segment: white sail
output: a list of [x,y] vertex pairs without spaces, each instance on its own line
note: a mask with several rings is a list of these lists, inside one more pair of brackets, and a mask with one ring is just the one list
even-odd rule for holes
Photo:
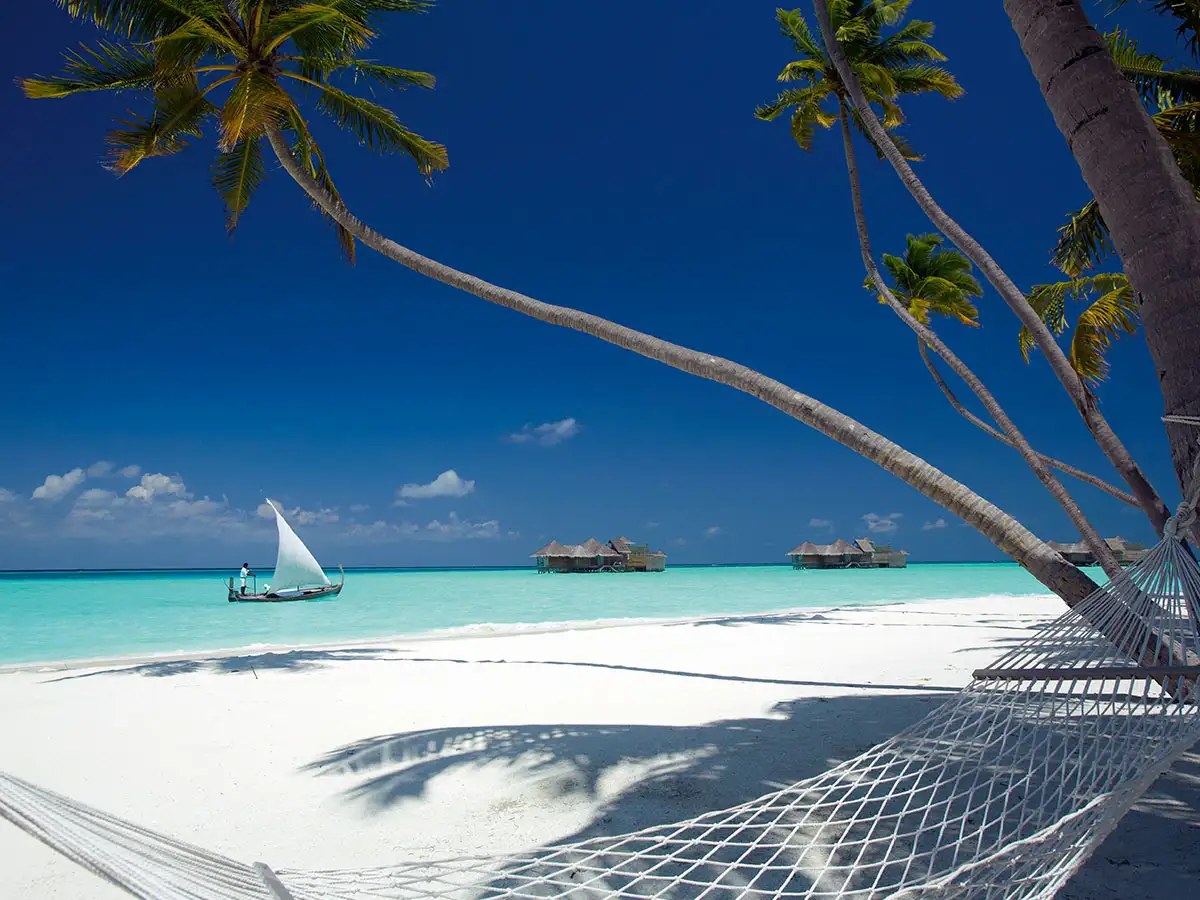
[[273,593],[290,590],[307,585],[329,585],[330,581],[312,554],[284,519],[279,506],[268,498],[267,501],[275,513],[278,530],[278,551],[277,560],[270,588]]

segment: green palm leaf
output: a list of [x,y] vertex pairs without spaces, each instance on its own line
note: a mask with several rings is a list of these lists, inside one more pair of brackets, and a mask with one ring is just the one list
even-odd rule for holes
[[[214,118],[219,122],[218,154],[211,166],[211,180],[225,202],[227,228],[234,230],[265,174],[262,138],[281,128],[295,158],[335,202],[342,202],[321,149],[313,139],[301,105],[306,101],[376,152],[404,152],[413,158],[425,178],[447,167],[446,148],[405,127],[393,111],[331,83],[335,77],[384,89],[433,88],[433,75],[358,56],[375,36],[380,18],[387,14],[421,12],[433,6],[429,0],[55,0],[68,14],[118,36],[68,53],[59,75],[24,79],[21,83],[30,98],[51,98],[97,90],[141,92],[151,101],[148,113],[132,113],[107,136],[110,168],[124,174],[146,158],[177,153],[201,135],[205,119]],[[354,239],[343,227],[335,226],[345,254],[354,260]],[[818,108],[813,121],[831,121]]]
[[212,166],[212,183],[226,204],[226,227],[231,234],[236,228],[241,214],[247,207],[253,195],[265,177],[265,172],[260,138],[252,138],[239,141],[232,151],[219,153]]
[[[868,103],[881,107],[884,128],[895,129],[906,120],[898,98],[904,95],[935,92],[952,99],[962,94],[962,89],[947,71],[931,63],[943,60],[944,56],[925,40],[934,33],[932,23],[915,21],[900,25],[910,5],[910,0],[830,0],[829,8],[832,24],[850,65],[858,77]],[[838,121],[842,108],[850,111],[855,129],[866,136],[859,114],[854,109],[821,40],[810,27],[799,10],[776,10],[781,33],[790,39],[799,58],[786,64],[777,80],[805,83],[808,88],[780,93],[775,101],[756,108],[755,117],[770,121],[791,108],[790,133],[802,149],[811,150],[816,126],[830,127]],[[906,158],[915,160],[921,157],[898,135],[894,139]],[[884,38],[883,28],[898,29]]]
[[[1027,296],[1028,301],[1054,335],[1062,335],[1068,328],[1066,310],[1067,300],[1083,300],[1088,302],[1077,322],[1069,356],[1072,366],[1082,379],[1095,385],[1106,377],[1109,368],[1105,353],[1112,342],[1123,333],[1132,334],[1136,332],[1138,317],[1136,298],[1125,274],[1105,273],[1052,284],[1036,285]],[[1030,362],[1030,352],[1036,346],[1027,329],[1021,328],[1018,337],[1019,348],[1026,362]]]
[[[978,326],[978,309],[971,298],[982,296],[983,288],[973,276],[970,262],[957,249],[943,249],[943,238],[938,234],[910,235],[906,239],[906,250],[903,257],[887,254],[882,256],[882,264],[891,277],[891,292],[919,322],[929,324],[932,314],[954,319],[973,328]],[[876,290],[868,277],[863,286],[870,291]],[[880,303],[888,302],[880,293],[877,297]]]
[[427,176],[448,168],[448,157],[444,146],[427,140],[404,127],[390,110],[363,98],[355,96],[327,84],[321,84],[322,93],[317,103],[318,107],[337,122],[339,126],[353,133],[362,144],[379,153],[405,152],[413,158],[421,172]]
[[[292,138],[291,144],[293,155],[305,168],[318,184],[340,204],[342,199],[329,174],[322,151],[310,133],[307,124],[296,109],[289,114],[286,130]],[[314,201],[313,206],[335,229],[342,249],[347,261],[353,265],[356,260],[356,246],[354,236]]]
[[174,154],[186,147],[190,138],[201,137],[203,120],[214,113],[216,108],[200,92],[186,88],[171,88],[158,92],[156,108],[149,118],[136,117],[119,123],[128,127],[111,131],[106,140],[111,149],[109,156],[109,167],[119,174],[125,174],[146,158]]
[[65,61],[63,74],[46,78],[25,78],[21,83],[27,97],[35,99],[59,98],[82,92],[101,90],[119,91],[152,89],[156,81],[156,67],[154,54],[145,47],[128,47],[108,42],[101,42],[93,47],[82,45],[78,51],[67,51],[64,55]]
[[263,135],[268,124],[278,119],[280,113],[294,104],[291,98],[275,81],[257,70],[249,70],[238,79],[221,111],[221,123],[222,133],[218,148],[227,152],[234,148],[238,142]]

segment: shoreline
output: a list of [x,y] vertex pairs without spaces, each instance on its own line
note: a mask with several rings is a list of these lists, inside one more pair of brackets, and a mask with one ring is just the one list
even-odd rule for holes
[[791,618],[803,615],[822,615],[845,610],[878,609],[993,600],[1022,601],[1038,601],[1054,598],[1050,593],[1040,593],[878,602],[852,602],[836,605],[794,607],[744,612],[714,613],[677,617],[628,617],[582,620],[500,623],[485,622],[412,633],[401,633],[363,638],[340,638],[324,641],[273,644],[261,642],[237,646],[147,653],[0,663],[0,676],[30,672],[66,671],[216,659],[227,659],[250,654],[281,654],[299,651],[323,651],[344,649],[352,645],[375,648],[394,643],[432,643],[481,638],[492,639],[526,635],[546,635],[650,626],[665,626],[709,623],[714,621],[745,619],[763,620]]

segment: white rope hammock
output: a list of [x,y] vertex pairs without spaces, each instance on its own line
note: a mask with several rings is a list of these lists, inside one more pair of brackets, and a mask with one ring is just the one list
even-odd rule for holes
[[[1006,654],[951,700],[890,740],[816,777],[737,806],[669,825],[511,854],[354,870],[301,871],[241,863],[138,826],[0,773],[0,816],[107,880],[144,900],[369,900],[534,900],[538,898],[672,900],[729,900],[749,897],[836,900],[1040,900],[1052,897],[1155,778],[1200,737],[1196,679],[1200,676],[1200,566],[1179,538],[1173,518],[1162,541],[1139,563]],[[1186,504],[1178,519],[1195,520]]]

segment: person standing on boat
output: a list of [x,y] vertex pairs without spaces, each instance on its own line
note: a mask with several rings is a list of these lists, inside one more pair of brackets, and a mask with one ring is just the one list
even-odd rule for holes
[[246,590],[246,581],[248,576],[254,576],[254,573],[248,568],[248,562],[244,562],[240,571],[240,593],[245,596]]

